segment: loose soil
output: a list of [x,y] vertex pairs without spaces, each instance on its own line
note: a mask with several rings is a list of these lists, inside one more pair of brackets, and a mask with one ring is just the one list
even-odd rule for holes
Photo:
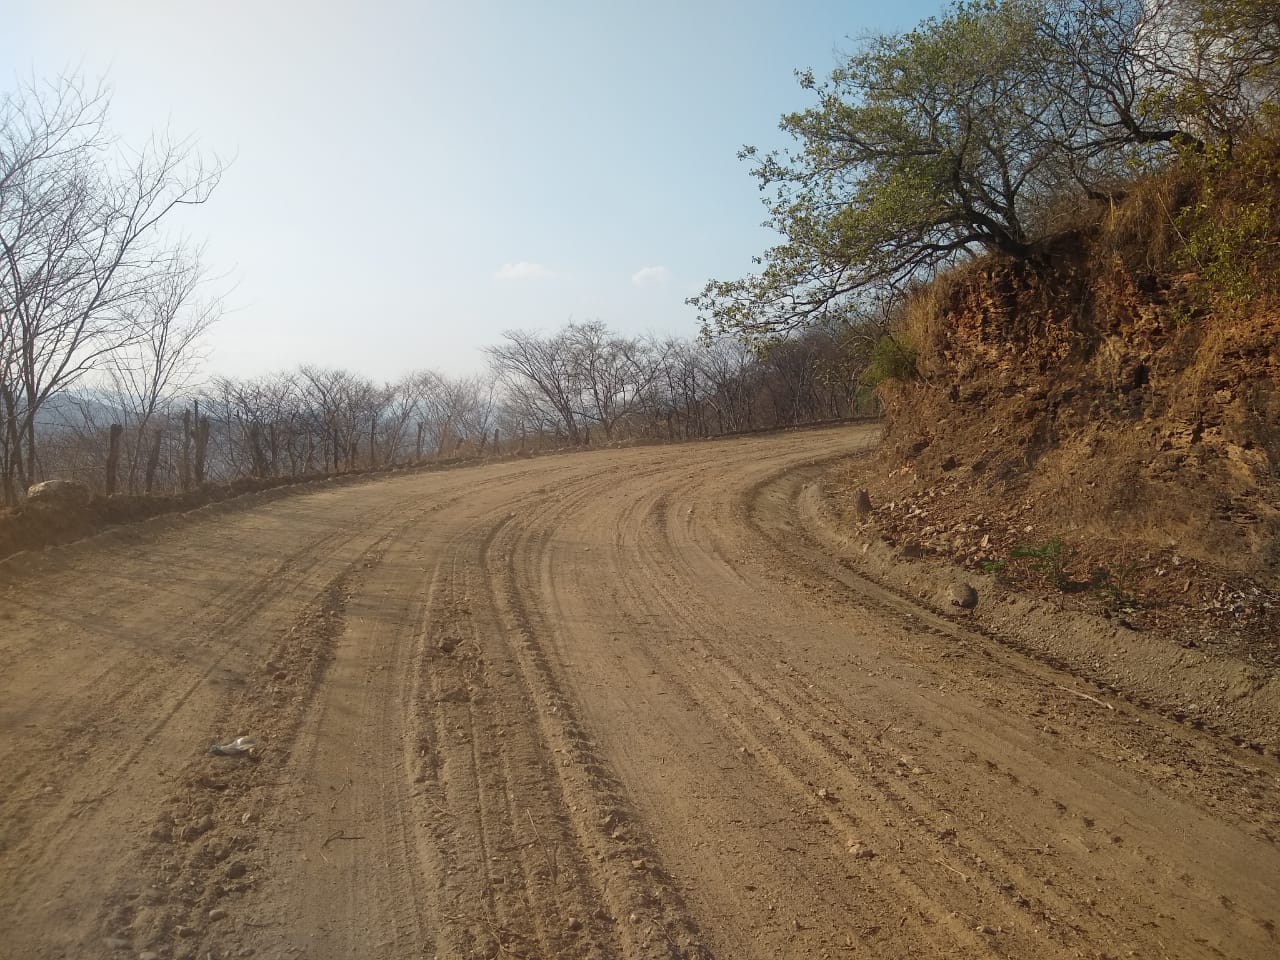
[[[0,957],[290,958],[1273,957],[1280,949],[1280,815],[1274,668],[1189,650],[1148,630],[1139,646],[1103,631],[1093,614],[1046,608],[982,581],[975,613],[947,605],[951,568],[893,555],[826,491],[877,439],[865,425],[672,447],[600,451],[333,487],[184,517],[9,560],[0,576]],[[1209,724],[1172,707],[1194,687],[1252,670]],[[261,745],[251,757],[213,756],[206,748],[246,733]]]

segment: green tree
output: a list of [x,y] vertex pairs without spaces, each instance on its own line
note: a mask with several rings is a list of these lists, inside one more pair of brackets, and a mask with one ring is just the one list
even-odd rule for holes
[[895,286],[971,250],[997,250],[1024,256],[1032,240],[1027,219],[1062,180],[1061,129],[1043,73],[1048,57],[1037,5],[1018,0],[957,4],[946,17],[927,20],[909,33],[872,37],[823,83],[810,72],[800,74],[801,86],[817,93],[818,106],[784,117],[780,126],[800,143],[796,150],[764,155],[744,148],[763,191],[772,191],[769,222],[784,239],[764,254],[760,273],[740,280],[710,282],[693,302],[707,328],[763,336],[840,312],[886,286]]
[[801,72],[800,85],[816,94],[817,106],[784,117],[780,125],[798,144],[785,152],[742,151],[767,198],[769,221],[782,240],[758,258],[759,271],[739,280],[712,280],[691,300],[708,334],[730,332],[758,340],[822,320],[866,312],[877,301],[973,252],[998,252],[1025,259],[1059,226],[1054,214],[1092,199],[1115,199],[1134,176],[1185,149],[1232,141],[1259,107],[1274,100],[1276,31],[1273,0],[962,0],[910,32],[870,37],[824,82]]

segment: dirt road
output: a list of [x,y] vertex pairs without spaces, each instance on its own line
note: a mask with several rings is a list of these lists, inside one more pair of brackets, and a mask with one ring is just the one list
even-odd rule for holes
[[[344,486],[150,526],[10,564],[0,587],[0,957],[312,958],[1269,957],[1280,955],[1280,763],[1132,705],[1081,696],[1074,677],[1029,659],[834,562],[819,546],[810,494],[828,464],[873,442],[873,430],[855,427],[685,446],[585,453]],[[205,746],[246,733],[262,743],[257,758],[211,757]]]

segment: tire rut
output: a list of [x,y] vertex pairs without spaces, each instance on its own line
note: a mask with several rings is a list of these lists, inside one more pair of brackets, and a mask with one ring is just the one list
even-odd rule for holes
[[[1270,797],[1280,772],[1267,758],[1118,698],[1001,637],[844,565],[822,524],[814,486],[834,463],[874,440],[871,430],[848,428],[678,447],[607,451],[317,492],[195,522],[52,552],[30,573],[6,579],[18,627],[0,641],[15,670],[0,723],[31,732],[0,745],[6,789],[0,791],[0,938],[20,956],[95,955],[154,951],[162,957],[521,958],[1032,957],[1176,956],[1261,958],[1275,952],[1280,812]],[[210,731],[262,739],[256,760],[192,755]],[[73,867],[75,854],[102,865],[94,876]]]
[[[580,719],[576,705],[546,648],[553,629],[539,609],[548,593],[547,548],[565,518],[618,483],[614,476],[572,493],[562,495],[497,537],[486,552],[492,593],[498,600],[509,635],[519,636],[514,652],[532,698],[547,707],[537,711],[540,728],[551,750],[562,758],[558,772],[563,791],[572,798],[572,826],[578,847],[595,866],[604,907],[596,916],[616,945],[608,955],[630,958],[707,957],[699,930],[632,807],[629,797]],[[639,472],[641,478],[659,475],[657,470]],[[493,554],[502,558],[496,565]]]

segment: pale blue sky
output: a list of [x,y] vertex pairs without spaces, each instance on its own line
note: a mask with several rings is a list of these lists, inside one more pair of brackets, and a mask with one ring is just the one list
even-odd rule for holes
[[424,366],[465,373],[485,365],[480,350],[509,328],[552,329],[569,320],[599,319],[626,332],[697,333],[694,312],[682,303],[710,277],[741,276],[770,241],[758,190],[735,153],[742,144],[779,145],[778,118],[812,102],[792,77],[798,67],[826,73],[864,32],[905,28],[941,8],[938,0],[910,0],[892,5],[824,0],[721,2],[417,2],[320,0],[196,3],[185,0],[0,0],[0,83],[79,67],[90,78],[105,74],[114,90],[113,127],[134,142],[161,126],[197,135],[205,150],[235,158],[220,188],[190,225],[214,270],[234,279],[233,310],[211,333],[211,370],[245,376],[308,362],[344,366],[381,379]]

